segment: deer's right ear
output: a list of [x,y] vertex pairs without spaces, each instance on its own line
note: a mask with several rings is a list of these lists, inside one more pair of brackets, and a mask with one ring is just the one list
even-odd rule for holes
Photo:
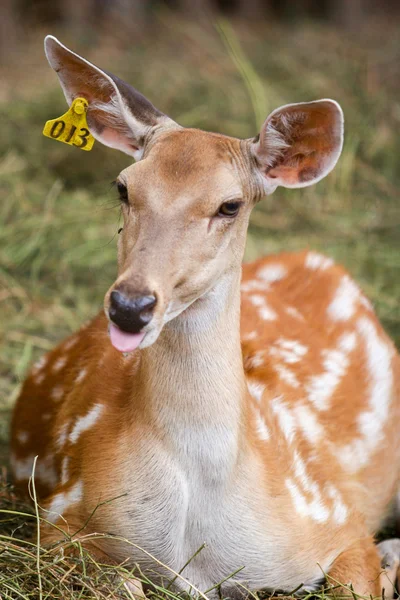
[[56,72],[69,106],[76,97],[84,97],[88,102],[87,121],[90,130],[94,137],[105,145],[118,149],[132,156],[137,160],[141,158],[145,141],[154,129],[179,128],[179,125],[155,108],[145,97],[132,87],[117,77],[99,68],[62,45],[54,36],[46,36],[45,41],[45,50],[46,56],[51,66]]

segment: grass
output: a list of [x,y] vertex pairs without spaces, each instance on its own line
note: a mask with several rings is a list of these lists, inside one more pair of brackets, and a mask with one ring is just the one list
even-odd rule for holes
[[[181,124],[243,137],[255,136],[267,113],[282,104],[331,96],[341,103],[346,117],[346,138],[342,157],[333,174],[313,188],[291,191],[279,190],[259,204],[253,213],[245,258],[286,249],[318,248],[346,265],[372,300],[386,328],[400,346],[400,172],[398,167],[400,110],[400,35],[395,23],[374,24],[352,37],[312,22],[284,28],[267,22],[252,27],[220,21],[215,28],[180,22],[161,12],[155,32],[128,49],[110,34],[85,51],[85,41],[62,32],[53,32],[95,61],[133,84]],[[44,122],[65,112],[64,98],[42,54],[42,31],[35,31],[15,61],[1,68],[0,118],[2,125],[0,144],[0,290],[2,342],[0,348],[0,464],[6,464],[9,414],[30,363],[99,310],[104,293],[115,277],[116,263],[115,238],[120,218],[118,204],[110,183],[130,160],[97,144],[88,154],[44,138],[41,133]],[[37,598],[37,549],[24,541],[36,523],[31,506],[23,508],[3,481],[1,492],[0,575],[3,579],[2,598]],[[43,598],[116,598],[120,592],[111,591],[116,569],[99,569],[86,580],[77,575],[91,558],[57,558],[40,550]]]
[[[14,495],[10,487],[3,477],[0,481],[0,594],[1,599],[28,598],[59,600],[134,598],[124,585],[126,580],[134,577],[144,584],[149,581],[137,569],[131,570],[122,565],[118,567],[97,562],[84,548],[81,542],[73,541],[67,534],[62,542],[51,548],[41,548],[39,539],[35,542],[30,541],[34,536],[44,518],[38,516],[38,503],[30,504],[24,503]],[[91,538],[108,537],[94,534]],[[169,598],[178,598],[171,592]]]

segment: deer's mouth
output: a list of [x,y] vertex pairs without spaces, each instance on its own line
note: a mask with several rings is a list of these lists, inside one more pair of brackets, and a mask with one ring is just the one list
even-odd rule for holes
[[147,332],[133,333],[125,332],[123,331],[113,323],[109,323],[109,332],[110,340],[112,344],[118,351],[123,352],[131,352],[137,349],[143,340]]

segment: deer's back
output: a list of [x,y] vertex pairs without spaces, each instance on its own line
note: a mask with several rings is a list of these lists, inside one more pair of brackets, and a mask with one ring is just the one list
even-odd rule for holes
[[[284,478],[299,512],[310,510],[302,506],[304,490],[308,487],[314,500],[327,503],[334,494],[330,486],[332,482],[341,489],[348,503],[358,507],[365,518],[370,531],[376,531],[396,490],[399,473],[399,439],[397,428],[400,406],[400,362],[398,353],[376,317],[371,304],[345,270],[323,255],[308,251],[299,253],[286,253],[261,259],[244,267],[242,285],[242,339],[244,363],[260,437],[267,437],[268,432],[263,431],[263,422],[270,425],[270,439],[284,439],[281,449],[284,464],[292,464],[297,475]],[[312,491],[314,481],[319,482],[320,492]],[[268,443],[262,451],[268,452]]]

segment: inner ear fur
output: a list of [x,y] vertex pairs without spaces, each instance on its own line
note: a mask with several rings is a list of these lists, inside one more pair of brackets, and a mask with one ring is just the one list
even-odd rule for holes
[[57,74],[66,99],[69,105],[77,97],[84,97],[89,103],[87,114],[88,125],[94,137],[106,145],[120,150],[135,157],[140,158],[146,136],[156,127],[180,127],[156,108],[139,92],[121,79],[105,70],[101,69],[67,48],[52,36],[46,36],[45,41],[45,51],[48,61]]
[[292,104],[281,107],[271,113],[262,126],[259,138],[252,143],[252,151],[264,180],[267,194],[272,192],[279,185],[290,188],[302,187],[310,185],[318,181],[328,174],[334,167],[341,153],[343,141],[343,114],[338,102],[328,99],[313,102]]

